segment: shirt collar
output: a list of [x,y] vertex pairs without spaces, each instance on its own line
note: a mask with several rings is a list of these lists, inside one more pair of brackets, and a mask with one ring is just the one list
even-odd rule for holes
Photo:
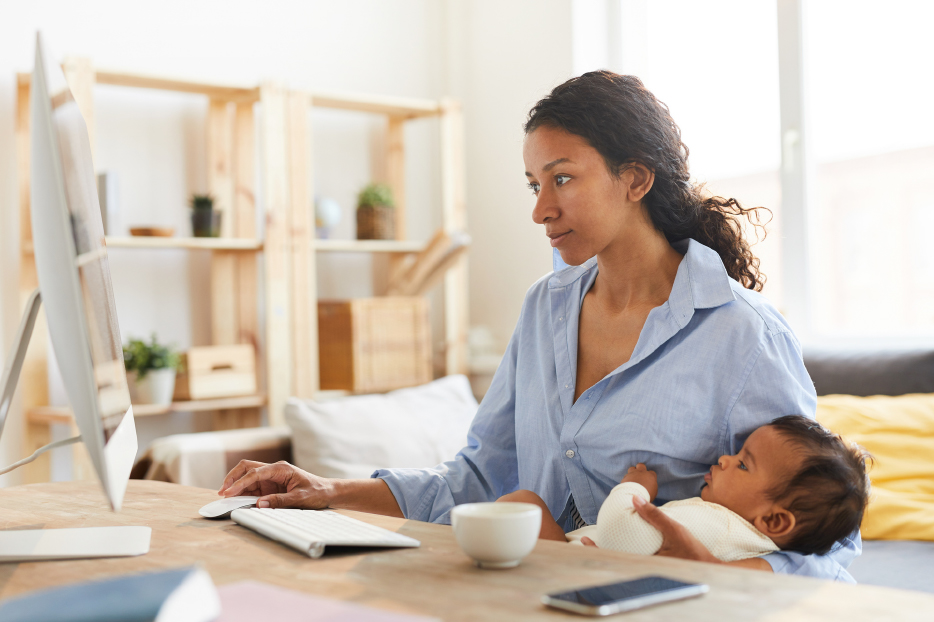
[[[679,266],[668,302],[673,315],[682,328],[688,323],[695,309],[714,308],[735,300],[730,279],[719,256],[715,251],[691,238],[672,243],[673,248],[685,256]],[[561,261],[555,248],[554,259],[555,272],[549,281],[549,288],[553,289],[565,287],[580,279],[591,271],[597,269],[596,256],[577,266],[568,266]]]
[[669,299],[670,309],[679,326],[684,327],[693,315],[695,309],[714,308],[735,300],[730,279],[718,254],[708,247],[692,239],[687,239],[672,243],[674,249],[684,254],[684,258],[679,266]]
[[565,287],[573,283],[596,267],[598,258],[594,257],[577,266],[570,266],[563,262],[556,248],[553,251],[553,261],[554,273],[548,282],[549,289],[555,289]]

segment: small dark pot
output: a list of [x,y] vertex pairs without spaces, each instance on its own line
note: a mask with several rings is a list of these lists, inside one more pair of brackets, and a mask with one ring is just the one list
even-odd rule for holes
[[356,216],[357,224],[357,240],[390,240],[395,238],[395,211],[392,207],[381,206],[362,206],[357,208]]
[[214,210],[194,210],[191,215],[193,235],[195,237],[220,237],[221,220],[222,212]]

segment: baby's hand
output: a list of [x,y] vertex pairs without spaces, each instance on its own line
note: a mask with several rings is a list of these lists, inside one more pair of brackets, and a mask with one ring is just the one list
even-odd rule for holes
[[657,476],[655,472],[647,469],[645,464],[640,463],[633,467],[629,468],[627,474],[621,481],[621,483],[630,482],[634,482],[643,486],[649,493],[650,497],[650,501],[654,501],[658,491]]

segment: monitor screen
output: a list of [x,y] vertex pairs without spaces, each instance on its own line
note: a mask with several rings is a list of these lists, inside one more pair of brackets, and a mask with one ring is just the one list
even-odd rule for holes
[[58,143],[66,199],[76,251],[76,264],[90,348],[90,353],[97,390],[97,400],[106,443],[120,423],[130,406],[120,334],[112,288],[110,271],[87,127],[60,68],[46,63],[54,133]]

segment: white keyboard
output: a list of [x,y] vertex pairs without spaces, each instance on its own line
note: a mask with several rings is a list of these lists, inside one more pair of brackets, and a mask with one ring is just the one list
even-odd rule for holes
[[280,542],[314,558],[322,556],[326,546],[390,547],[420,547],[419,541],[328,510],[254,508],[233,510],[231,518],[236,522],[269,538]]

